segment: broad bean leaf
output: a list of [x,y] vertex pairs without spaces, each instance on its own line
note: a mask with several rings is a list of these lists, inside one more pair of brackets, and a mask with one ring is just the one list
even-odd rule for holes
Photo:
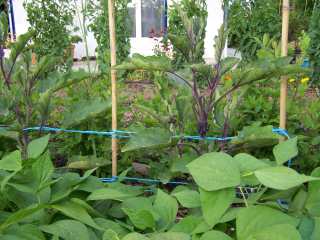
[[310,240],[316,240],[320,239],[320,219],[319,217],[315,217],[314,219],[315,225],[314,223],[314,228],[312,234],[310,238]]
[[[308,194],[306,204],[306,208],[311,215],[318,217],[320,217],[320,181],[312,181],[314,182],[309,182],[308,187]],[[311,176],[316,177],[320,177],[320,168],[316,168],[312,173]]]
[[299,221],[296,219],[282,212],[269,207],[263,206],[253,206],[241,209],[237,216],[236,222],[237,236],[237,240],[248,240],[248,237],[265,229],[274,226],[281,224],[287,224],[293,226],[294,228],[298,225]]
[[154,199],[143,197],[134,197],[132,198],[126,199],[122,202],[121,207],[122,208],[130,209],[138,211],[141,210],[145,210],[151,213],[153,217],[156,221],[159,219],[159,216],[154,209],[153,204],[152,206],[153,200]]
[[37,191],[38,190],[39,190],[47,183],[51,180],[51,177],[54,171],[54,167],[50,157],[49,152],[47,152],[42,155],[42,156],[38,158],[34,164],[32,166],[32,171],[33,175],[35,178],[36,183],[38,187]]
[[37,212],[46,207],[45,205],[32,205],[27,208],[21,209],[10,215],[4,222],[0,224],[0,230],[3,230],[12,225],[15,224],[19,223],[19,222]]
[[196,228],[196,227],[204,220],[200,217],[190,215],[182,219],[169,230],[172,232],[182,232],[187,234],[191,234]]
[[299,232],[303,240],[304,239],[308,239],[310,240],[311,235],[314,233],[315,229],[315,220],[307,216],[303,216],[301,219],[300,223],[298,227]]
[[172,195],[177,198],[177,199],[182,206],[188,208],[195,208],[200,207],[201,203],[200,202],[200,196],[198,192],[197,191],[189,190],[185,190],[172,194]]
[[102,240],[120,240],[120,239],[117,233],[114,231],[110,229],[108,229],[108,230],[104,232]]
[[10,171],[18,171],[22,169],[22,162],[21,155],[20,151],[17,150],[7,155],[0,160],[0,168],[1,170]]
[[156,212],[159,216],[160,218],[158,222],[158,228],[162,230],[162,229],[166,229],[170,227],[175,222],[178,210],[178,204],[176,200],[172,197],[161,190],[159,188],[157,194],[154,204],[154,208]]
[[138,233],[131,233],[127,235],[123,238],[121,239],[124,240],[150,240],[150,239],[143,235]]
[[151,240],[190,240],[190,235],[183,233],[171,232],[167,232],[165,233],[158,233],[152,234],[149,236]]
[[244,153],[241,153],[234,156],[234,160],[238,165],[241,173],[248,173],[253,172],[258,169],[265,168],[271,166],[266,163],[266,162],[259,160],[256,158],[248,154]]
[[270,239],[275,240],[289,240],[287,239],[294,240],[302,240],[301,236],[295,227],[289,224],[280,224],[278,225],[270,226],[255,233],[250,234],[246,239],[249,240],[268,240]]
[[244,127],[242,131],[239,132],[238,137],[232,140],[231,142],[232,144],[241,145],[245,148],[256,147],[271,146],[277,143],[279,137],[280,136],[275,133],[273,133],[273,126],[262,126],[264,127],[254,125],[252,126]]
[[45,150],[46,149],[50,138],[50,134],[47,135],[42,137],[34,140],[31,142],[29,144],[27,148],[28,156],[30,158],[34,158],[34,159],[39,157]]
[[87,200],[113,200],[122,201],[127,198],[131,198],[140,195],[141,193],[140,191],[134,192],[127,192],[120,189],[110,188],[101,188],[103,189],[98,189],[93,192],[88,196]]
[[226,188],[238,186],[240,183],[240,172],[238,166],[235,162],[232,157],[227,154],[218,152],[211,153],[205,154],[193,161],[189,164],[187,166],[196,183],[202,188],[207,191],[213,191]]
[[273,152],[274,155],[277,163],[279,165],[281,165],[298,155],[298,151],[297,142],[298,138],[296,137],[280,143],[274,147]]
[[22,224],[20,225],[16,225],[12,226],[5,231],[5,235],[3,236],[2,237],[0,233],[0,239],[3,240],[45,240],[45,236],[37,226],[30,224]]
[[77,125],[87,120],[95,117],[111,108],[111,99],[105,100],[98,98],[90,100],[77,102],[76,105],[74,105],[70,107],[70,111],[67,111],[64,115],[62,124],[64,127],[68,127],[72,126]]
[[212,230],[214,231],[211,231],[207,232],[201,236],[200,240],[231,240],[233,239],[224,233],[219,231]]
[[200,188],[200,193],[201,207],[203,215],[203,216],[208,225],[212,227],[216,225],[220,220],[232,203],[235,197],[235,190],[232,188],[224,189],[213,191],[206,191]]
[[132,135],[128,143],[122,148],[122,152],[132,151],[135,150],[139,149],[157,147],[157,148],[164,147],[165,147],[171,144],[171,136],[170,132],[164,129],[160,128],[140,128],[140,127],[134,129],[135,134],[132,134]]
[[265,168],[271,166],[266,163],[266,162],[259,160],[252,156],[248,154],[244,153],[241,153],[234,156],[234,161],[237,163],[241,173],[241,178],[242,184],[247,185],[255,185],[259,184],[258,179],[254,176],[253,172],[258,169]]
[[77,203],[70,201],[66,201],[61,203],[51,205],[52,208],[57,210],[61,212],[63,214],[69,217],[79,221],[95,229],[102,230],[102,228],[98,225],[96,224],[92,218],[88,213],[84,207]]
[[144,209],[140,210],[126,208],[122,208],[122,209],[128,216],[130,220],[136,228],[141,229],[139,230],[144,230],[148,228],[154,229],[155,227],[155,220],[151,212],[147,210]]
[[72,220],[61,220],[59,221],[52,223],[54,224],[40,226],[40,229],[45,232],[59,237],[65,240],[75,240],[73,239],[82,240],[90,240],[90,239],[87,227],[85,225],[78,221]]
[[93,220],[101,227],[106,230],[110,230],[109,229],[117,233],[118,236],[123,237],[128,234],[128,229],[125,228],[118,223],[107,219],[105,218],[97,218]]
[[287,167],[277,166],[279,167],[270,167],[262,169],[256,170],[254,173],[257,178],[258,178],[259,182],[266,186],[267,187],[279,190],[286,190],[300,185],[303,183],[310,181],[320,180],[320,178],[319,178],[308,176],[303,175],[298,173],[294,170]]

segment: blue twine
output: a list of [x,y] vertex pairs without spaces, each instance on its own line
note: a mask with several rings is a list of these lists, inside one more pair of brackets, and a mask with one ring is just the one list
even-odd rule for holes
[[124,180],[125,181],[136,182],[150,184],[157,184],[174,185],[187,185],[190,183],[178,181],[174,181],[164,182],[160,180],[155,179],[141,178],[127,177],[123,177],[113,176],[115,177],[107,178],[101,178],[100,180],[105,183],[112,183],[116,182],[120,180],[120,181]]
[[102,131],[82,130],[72,130],[60,128],[46,127],[29,127],[31,128],[26,128],[22,130],[25,131],[35,131],[54,132],[58,132],[73,133],[77,133],[85,135],[91,135],[106,136],[114,138],[130,138],[130,135],[134,133],[132,132],[118,130],[106,131]]
[[[135,134],[135,132],[126,131],[120,130],[104,131],[82,130],[77,130],[60,128],[48,127],[45,126],[41,127],[32,127],[23,129],[23,131],[34,131],[55,132],[76,133],[87,135],[91,135],[106,136],[114,138],[130,138],[132,134]],[[178,136],[173,136],[173,138],[182,138],[186,140],[199,140],[218,141],[229,141],[237,138],[237,136],[231,137],[207,137],[182,135],[182,136],[176,135]],[[288,133],[286,130],[279,128],[275,128],[271,131],[280,135],[287,137],[288,139],[290,138]]]

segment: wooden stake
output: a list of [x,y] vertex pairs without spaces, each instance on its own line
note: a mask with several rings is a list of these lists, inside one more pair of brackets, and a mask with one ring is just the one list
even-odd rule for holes
[[[281,48],[281,52],[282,56],[287,56],[288,54],[288,41],[289,23],[290,5],[289,0],[283,0],[282,13],[282,33]],[[283,76],[281,80],[280,97],[280,128],[285,129],[286,129],[286,114],[287,94],[287,80],[288,80],[287,76]]]
[[[111,64],[111,68],[116,65],[116,39],[115,24],[114,5],[114,1],[112,0],[108,0],[108,10],[109,24],[110,46]],[[112,130],[117,130],[117,91],[116,80],[117,78],[115,69],[111,69],[111,74],[112,106]],[[112,176],[117,176],[117,155],[118,143],[116,138],[112,138]]]

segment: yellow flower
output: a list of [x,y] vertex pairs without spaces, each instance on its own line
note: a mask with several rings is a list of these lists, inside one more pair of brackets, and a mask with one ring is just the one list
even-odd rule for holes
[[224,79],[225,81],[229,81],[232,80],[232,76],[229,74],[225,76]]
[[289,79],[289,83],[294,83],[296,80],[292,78],[293,79]]
[[301,83],[304,84],[308,83],[310,79],[309,77],[305,77],[301,79]]

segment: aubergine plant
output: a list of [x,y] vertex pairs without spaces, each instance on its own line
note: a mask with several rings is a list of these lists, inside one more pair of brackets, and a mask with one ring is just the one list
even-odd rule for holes
[[[175,70],[169,59],[163,56],[157,57],[151,56],[134,55],[131,60],[127,61],[116,67],[119,70],[138,70],[159,71],[167,74],[169,78],[182,83],[188,88],[192,96],[193,110],[197,123],[198,132],[203,138],[207,135],[210,125],[214,122],[215,118],[214,112],[222,109],[218,105],[224,102],[226,98],[230,98],[234,92],[238,92],[246,86],[251,85],[259,81],[265,80],[266,81],[271,78],[279,78],[283,75],[287,75],[305,71],[300,66],[294,65],[290,65],[290,59],[286,58],[266,59],[247,64],[241,64],[237,58],[223,58],[223,54],[227,33],[222,25],[215,43],[215,64],[208,64],[195,62],[189,63],[179,70]],[[169,36],[171,43],[192,61],[196,58],[192,56],[196,56],[198,35],[201,27],[195,27],[200,25],[195,19],[188,19],[184,14],[182,18],[187,34],[185,38]]]
[[[76,72],[60,73],[56,71],[56,67],[61,61],[61,59],[51,56],[42,57],[37,64],[32,64],[31,57],[32,52],[31,40],[34,33],[29,32],[20,36],[16,42],[8,44],[7,39],[8,33],[7,28],[8,24],[6,14],[2,12],[0,17],[1,21],[0,36],[0,109],[1,124],[11,125],[6,129],[0,129],[0,135],[12,138],[18,141],[19,145],[22,150],[23,158],[27,158],[27,146],[29,141],[28,134],[22,130],[29,127],[33,124],[40,125],[46,124],[50,115],[50,111],[52,107],[51,100],[55,93],[66,87],[70,86],[87,78],[88,74],[84,72]],[[9,53],[8,57],[5,56],[5,52]]]

